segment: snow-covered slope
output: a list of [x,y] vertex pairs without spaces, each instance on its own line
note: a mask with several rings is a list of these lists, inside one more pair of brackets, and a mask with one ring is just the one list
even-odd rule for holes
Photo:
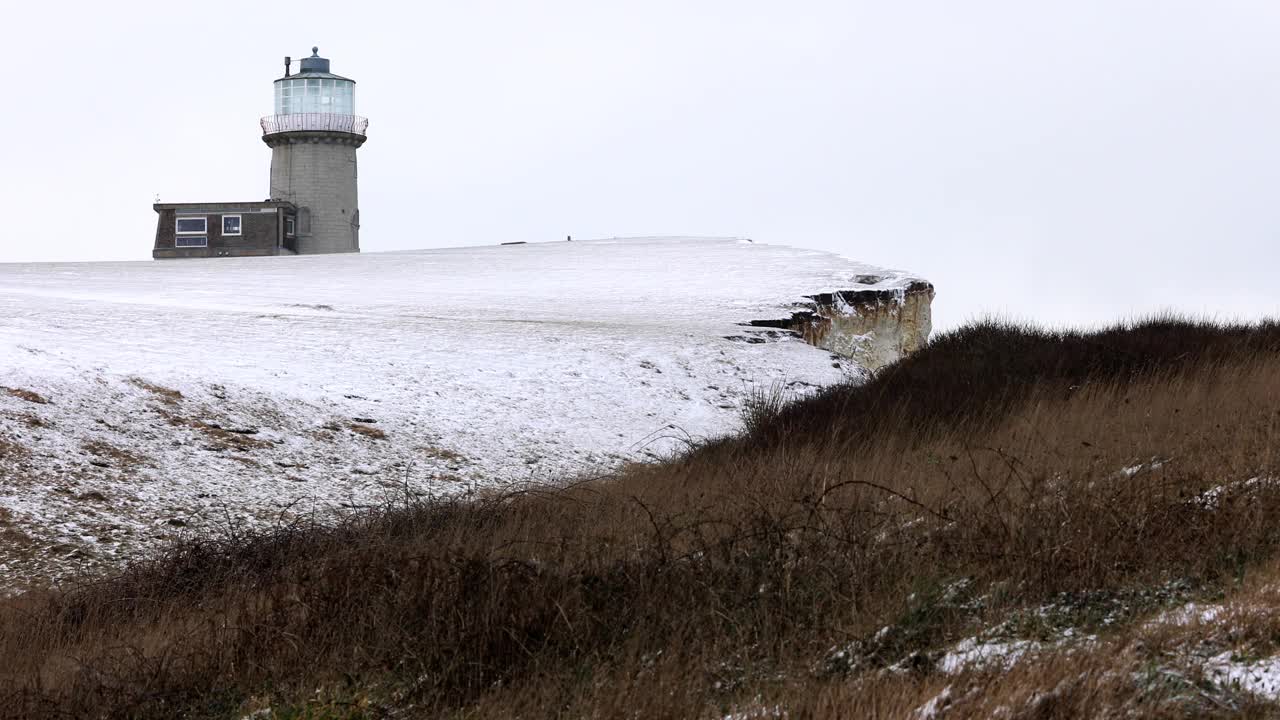
[[852,288],[905,289],[912,278],[822,253],[728,239],[665,238],[521,245],[382,254],[126,263],[0,265],[0,566],[11,584],[134,553],[168,534],[211,523],[264,522],[287,512],[367,505],[404,491],[439,493],[527,480],[554,480],[669,451],[687,439],[729,432],[753,390],[784,387],[800,393],[857,371],[850,363],[780,332],[741,327],[747,321],[787,316],[806,295]]

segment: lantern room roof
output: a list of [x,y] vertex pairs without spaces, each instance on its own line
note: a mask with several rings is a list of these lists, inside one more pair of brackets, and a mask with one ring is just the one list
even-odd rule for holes
[[327,79],[338,80],[355,83],[353,79],[348,78],[331,73],[329,59],[320,57],[318,53],[318,47],[312,47],[312,56],[300,59],[300,71],[277,79],[275,82],[293,79]]
[[279,82],[284,80],[301,79],[327,79],[340,80],[354,83],[357,82],[352,79],[330,73],[308,72],[300,72],[279,78],[274,82]]

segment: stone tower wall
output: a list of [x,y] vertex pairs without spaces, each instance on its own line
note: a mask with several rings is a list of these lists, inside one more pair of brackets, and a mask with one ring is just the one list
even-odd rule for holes
[[347,133],[309,131],[292,133],[282,133],[265,138],[272,149],[270,198],[288,201],[299,207],[299,221],[297,227],[297,253],[304,254],[359,252],[359,229],[357,174],[357,149],[365,138]]

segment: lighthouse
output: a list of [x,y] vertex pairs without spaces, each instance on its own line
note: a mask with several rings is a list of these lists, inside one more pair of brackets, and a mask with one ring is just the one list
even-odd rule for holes
[[360,217],[358,202],[357,150],[365,143],[368,120],[354,114],[354,80],[330,73],[330,60],[319,56],[319,48],[312,48],[312,56],[301,59],[299,71],[291,74],[291,58],[285,58],[285,75],[274,81],[274,114],[261,119],[263,140],[272,150],[269,199],[288,203],[296,208],[294,243],[297,254],[358,252]]
[[330,60],[320,57],[318,48],[313,48],[311,57],[303,58],[298,73],[291,73],[291,59],[285,58],[285,75],[274,81],[274,114],[261,118],[262,139],[272,151],[269,196],[263,201],[159,203],[152,206],[158,217],[152,256],[156,259],[179,259],[268,256],[359,252],[359,214],[357,182],[357,150],[366,140],[367,119],[354,115],[354,80],[330,73]]

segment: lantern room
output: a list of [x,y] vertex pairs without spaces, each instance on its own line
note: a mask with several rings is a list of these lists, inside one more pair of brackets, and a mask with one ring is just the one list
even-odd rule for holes
[[354,81],[329,72],[329,59],[318,57],[318,48],[314,48],[312,57],[302,59],[300,72],[290,75],[286,65],[286,76],[274,81],[274,115],[313,114],[320,113],[327,114],[354,115]]

